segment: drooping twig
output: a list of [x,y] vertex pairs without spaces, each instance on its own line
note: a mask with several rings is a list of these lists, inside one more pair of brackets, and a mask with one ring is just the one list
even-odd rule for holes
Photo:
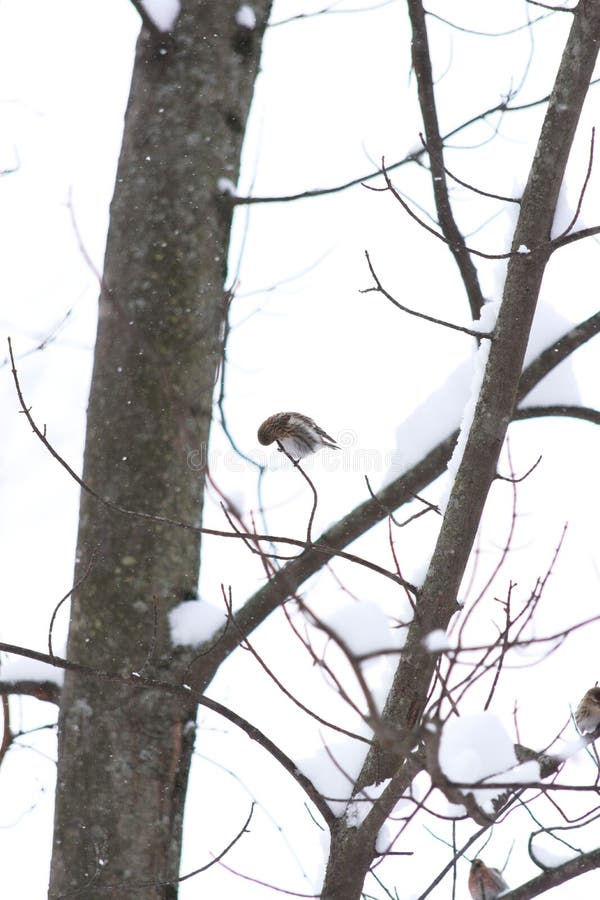
[[525,29],[529,29],[533,25],[547,18],[549,15],[541,15],[536,19],[524,23],[508,30],[495,32],[486,32],[461,26],[427,9],[426,15],[431,18],[435,19],[462,33],[474,35],[480,37],[486,37],[495,38],[509,36]]
[[307,533],[306,542],[308,548],[312,545],[312,527],[318,503],[318,495],[313,482],[300,465],[299,460],[295,460],[287,451],[281,442],[277,440],[278,449],[292,462],[293,466],[297,469],[308,484],[313,494],[313,504],[307,526]]
[[50,658],[54,657],[52,642],[52,638],[54,623],[58,612],[63,603],[84,583],[93,567],[97,554],[99,548],[95,548],[92,553],[87,567],[82,576],[64,596],[59,600],[52,613],[48,630],[48,650]]
[[239,645],[244,649],[248,650],[263,670],[284,695],[306,714],[322,725],[355,740],[370,744],[369,739],[350,731],[323,718],[307,706],[287,688],[267,664],[263,658],[256,650],[247,636],[243,634],[236,623],[231,600],[231,588],[229,588],[229,598],[226,593],[224,585],[221,586],[229,621],[237,628],[240,639]]
[[375,282],[375,287],[360,290],[360,293],[365,294],[371,292],[379,292],[395,306],[408,314],[424,320],[478,338],[487,338],[493,341],[493,337],[491,333],[455,324],[426,314],[405,306],[393,297],[382,285],[373,267],[368,251],[365,250],[365,255],[370,272]]
[[517,484],[522,482],[528,478],[531,473],[535,470],[540,463],[542,459],[542,455],[540,455],[536,461],[524,474],[518,477],[514,477],[504,476],[497,473],[495,477],[497,481],[498,480],[508,482],[513,484]]
[[587,169],[583,184],[580,192],[576,209],[570,222],[561,234],[557,236],[556,240],[559,241],[570,233],[576,222],[580,214],[583,201],[592,172],[594,157],[595,127],[592,127],[589,156]]
[[[471,184],[461,179],[449,170],[444,163],[444,172],[458,184],[472,192],[492,199],[496,199],[500,201],[513,203],[518,205],[520,202],[520,198],[510,197],[491,192],[486,191]],[[419,133],[419,137],[423,145],[424,149],[429,152],[423,133]]]

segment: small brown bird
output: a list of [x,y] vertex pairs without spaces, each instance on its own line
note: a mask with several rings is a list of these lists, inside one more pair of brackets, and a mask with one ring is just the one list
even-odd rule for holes
[[582,698],[577,707],[574,715],[577,728],[581,734],[593,732],[600,726],[600,687],[595,686],[589,689]]
[[468,885],[471,896],[474,900],[494,900],[501,895],[504,891],[508,890],[508,886],[498,869],[487,867],[481,859],[476,859],[472,862],[470,871]]
[[317,451],[323,447],[330,447],[336,449],[340,449],[334,440],[310,418],[300,413],[294,412],[281,412],[271,416],[264,421],[259,428],[257,434],[260,444],[268,445],[277,440],[289,455],[298,460]]

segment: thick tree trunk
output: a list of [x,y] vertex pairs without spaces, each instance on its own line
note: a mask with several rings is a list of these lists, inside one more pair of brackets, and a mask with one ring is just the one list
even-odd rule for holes
[[[270,5],[267,0],[256,2],[257,29],[246,30],[235,23],[238,1],[186,2],[171,39],[165,43],[145,29],[139,38],[109,231],[85,448],[84,479],[101,494],[126,507],[201,523],[204,474],[186,465],[189,451],[207,446],[214,382],[222,351],[222,329],[226,303],[223,287],[232,207],[216,188],[219,176],[237,179],[243,135],[258,66],[262,36]],[[50,897],[88,886],[91,897],[175,897],[179,863],[183,809],[194,734],[195,707],[149,691],[135,691],[67,672],[60,710],[55,824]],[[68,658],[105,669],[180,681],[190,658],[178,653],[176,664],[169,645],[167,611],[195,590],[199,571],[200,535],[117,515],[84,493],[81,503],[76,579],[91,565],[89,574],[73,598]]]

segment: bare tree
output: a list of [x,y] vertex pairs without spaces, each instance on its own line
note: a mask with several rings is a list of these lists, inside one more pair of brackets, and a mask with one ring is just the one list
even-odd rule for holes
[[[579,406],[528,406],[523,402],[538,383],[599,331],[600,314],[581,322],[523,368],[529,334],[548,261],[566,244],[597,234],[600,226],[576,230],[577,213],[563,234],[551,236],[558,197],[583,105],[593,76],[600,38],[600,7],[591,0],[579,1],[550,96],[525,189],[517,199],[518,217],[509,252],[489,255],[471,245],[456,221],[444,152],[449,137],[440,130],[425,10],[420,0],[408,0],[414,70],[423,125],[422,147],[401,162],[428,167],[436,217],[432,225],[393,182],[396,165],[381,164],[376,185],[447,248],[457,266],[473,323],[458,327],[398,301],[367,254],[373,291],[409,313],[475,337],[481,378],[470,417],[399,476],[314,539],[311,529],[319,493],[301,462],[289,460],[310,488],[313,505],[305,532],[293,537],[264,533],[223,498],[228,525],[221,530],[201,527],[204,482],[186,461],[189,446],[206,447],[231,298],[225,289],[228,238],[233,206],[293,198],[233,198],[216,186],[222,174],[235,181],[269,3],[256,4],[256,29],[236,19],[237,3],[185,3],[172,34],[161,34],[147,19],[138,44],[104,267],[83,476],[79,478],[56,451],[29,408],[11,349],[12,371],[21,407],[37,437],[82,486],[81,513],[67,659],[4,644],[0,648],[66,669],[60,704],[55,832],[50,895],[59,898],[85,889],[98,896],[176,897],[184,806],[199,706],[212,710],[259,743],[299,785],[330,833],[330,851],[320,895],[325,900],[365,898],[370,876],[387,896],[395,896],[378,875],[379,862],[415,850],[403,840],[418,816],[438,815],[435,792],[459,808],[454,817],[478,825],[468,842],[450,847],[448,866],[433,875],[426,897],[480,837],[541,794],[562,820],[570,818],[563,798],[581,788],[561,781],[562,758],[514,741],[515,767],[462,780],[449,774],[443,747],[466,694],[484,682],[490,703],[512,651],[538,645],[551,649],[567,638],[572,627],[534,638],[528,632],[556,560],[533,586],[526,604],[515,604],[510,587],[501,602],[505,621],[496,639],[474,646],[465,635],[489,584],[464,611],[459,594],[511,422],[543,416],[572,416],[598,425],[599,411]],[[346,781],[342,797],[328,797],[286,752],[250,722],[205,693],[228,656],[246,650],[285,695],[308,715],[363,745],[364,757],[358,776],[334,761]],[[338,558],[394,584],[411,611],[398,625],[403,645],[360,651],[299,592],[305,580]],[[225,625],[202,646],[172,646],[168,613],[195,594],[202,533],[244,544],[264,568],[265,584],[236,608],[224,582]],[[278,677],[254,643],[254,630],[280,608],[309,666],[319,669],[364,730],[326,721]],[[453,453],[454,482],[443,511],[421,498],[419,514],[443,516],[435,548],[422,585],[404,578],[394,549],[393,530],[411,523],[398,513],[444,472]],[[556,866],[543,865],[541,875],[503,896],[530,898],[600,865],[599,847]],[[476,260],[488,256],[508,260],[502,300],[494,317],[482,291]],[[389,524],[392,569],[346,548],[383,520]],[[382,708],[366,670],[369,659],[389,656],[399,661]],[[50,682],[4,684],[4,693],[29,693],[56,703],[59,690]],[[595,799],[572,825],[581,828],[599,815]],[[479,117],[516,110],[512,95]],[[506,566],[513,531],[499,553],[497,568]],[[236,823],[231,844],[243,838],[249,819]],[[520,474],[507,475],[516,505]],[[437,632],[452,634],[452,642],[431,643]],[[414,789],[421,774],[429,780],[424,795]],[[539,823],[539,832],[552,833],[558,826]],[[380,836],[387,823],[394,835],[386,842]],[[592,747],[598,728],[580,742]],[[10,729],[4,731],[3,753],[10,745]],[[581,787],[596,797],[596,782]],[[525,778],[517,765],[533,763]]]

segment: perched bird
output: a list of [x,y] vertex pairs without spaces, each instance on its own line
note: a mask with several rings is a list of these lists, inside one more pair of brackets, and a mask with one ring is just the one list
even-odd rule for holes
[[468,884],[470,893],[473,900],[494,900],[502,893],[508,889],[508,886],[498,869],[487,867],[481,859],[474,859],[471,865]]
[[595,731],[600,725],[600,687],[591,687],[585,694],[579,703],[574,714],[577,728],[581,734]]
[[298,460],[317,451],[323,447],[339,448],[335,441],[310,418],[300,413],[294,412],[281,412],[271,416],[264,421],[259,428],[257,434],[260,444],[268,445],[277,440],[289,455]]

